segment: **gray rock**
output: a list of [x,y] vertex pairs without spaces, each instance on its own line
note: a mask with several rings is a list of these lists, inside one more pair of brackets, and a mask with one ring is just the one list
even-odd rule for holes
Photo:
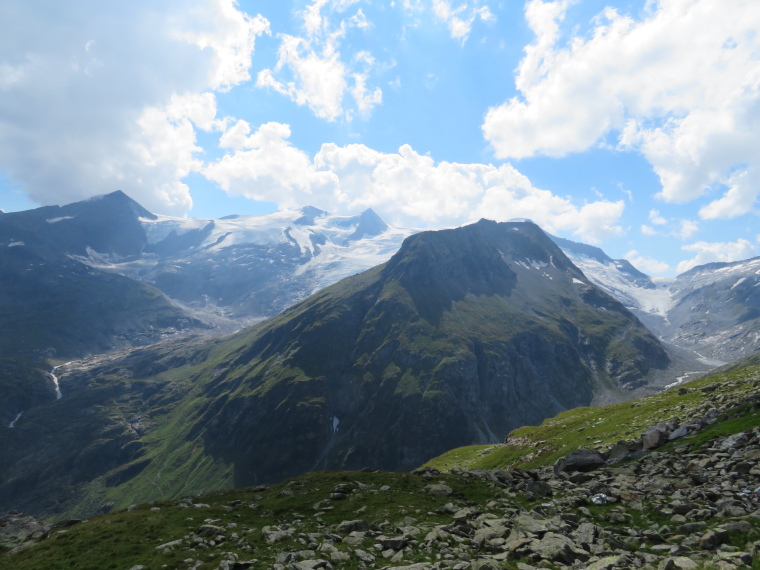
[[363,520],[349,520],[343,521],[337,526],[337,532],[341,534],[348,534],[352,532],[362,531],[366,531],[369,527],[368,523]]
[[354,555],[361,561],[365,563],[375,563],[375,557],[363,550],[357,549],[354,551]]
[[577,560],[588,560],[588,554],[581,550],[576,548],[572,541],[568,538],[560,534],[548,533],[540,541],[534,542],[531,546],[531,550],[540,557],[547,560],[567,564],[571,564]]
[[550,497],[554,494],[552,488],[546,481],[542,481],[528,480],[523,489],[524,492],[529,493],[542,497]]
[[197,533],[199,536],[208,537],[214,536],[215,537],[220,535],[224,536],[226,534],[226,530],[224,528],[211,524],[205,524],[198,527]]
[[579,449],[558,460],[555,464],[554,469],[555,474],[558,475],[563,472],[569,473],[572,472],[587,472],[592,471],[606,464],[606,459],[599,451],[591,449]]
[[389,549],[395,551],[400,550],[406,546],[408,542],[405,537],[391,537],[380,540],[380,544],[382,545],[384,549]]
[[699,546],[704,550],[711,550],[716,548],[726,540],[728,534],[725,530],[710,530],[700,537],[699,542]]
[[648,450],[656,448],[664,444],[667,440],[669,433],[664,427],[658,426],[654,426],[643,432],[641,438],[643,446],[643,450]]
[[426,491],[430,494],[435,496],[442,497],[448,496],[452,494],[453,490],[452,488],[444,484],[432,484],[427,486]]
[[668,439],[670,441],[676,440],[689,434],[690,432],[688,425],[683,425],[678,428],[669,434]]
[[473,570],[501,570],[502,566],[500,566],[496,561],[487,559],[485,560],[478,560],[473,562],[470,567]]
[[182,544],[182,539],[172,541],[156,546],[156,549],[163,550],[170,550]]
[[615,555],[611,556],[608,556],[601,559],[586,566],[586,570],[610,570],[619,567],[618,564],[623,557],[620,555]]
[[613,446],[608,452],[608,457],[607,464],[615,464],[620,462],[627,458],[630,452],[628,445],[618,443]]
[[658,570],[694,570],[698,568],[698,564],[689,558],[685,557],[668,557],[661,562],[658,567]]
[[306,560],[298,562],[292,563],[291,566],[294,570],[309,570],[328,569],[332,569],[333,567],[329,562],[319,559],[314,560]]
[[508,529],[503,526],[495,526],[491,527],[485,527],[476,531],[473,540],[476,543],[481,543],[492,540],[495,538],[500,538],[506,535]]

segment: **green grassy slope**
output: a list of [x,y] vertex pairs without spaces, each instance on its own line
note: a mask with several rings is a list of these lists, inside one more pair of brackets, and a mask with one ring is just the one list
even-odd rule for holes
[[[464,535],[444,544],[435,538],[437,524],[453,533],[452,513],[466,506],[481,514],[477,520],[508,521],[507,535],[516,536],[517,515],[548,522],[558,507],[564,514],[551,520],[595,525],[607,532],[616,546],[597,555],[608,556],[624,552],[653,557],[656,568],[668,553],[662,542],[678,545],[684,539],[662,507],[670,498],[657,493],[643,499],[599,506],[579,496],[580,487],[568,496],[554,494],[551,500],[504,485],[480,472],[435,473],[421,470],[415,473],[327,472],[310,473],[269,487],[249,488],[147,504],[93,518],[70,527],[55,527],[45,541],[17,553],[0,555],[0,564],[20,570],[63,569],[124,569],[140,564],[148,568],[182,568],[202,562],[204,567],[217,568],[226,560],[250,563],[253,568],[271,568],[286,552],[309,559],[333,557],[333,567],[351,570],[367,566],[356,554],[356,548],[375,555],[378,567],[396,566],[373,546],[390,537],[405,535],[408,546],[403,552],[404,564],[440,561],[453,552],[455,559],[476,562],[501,551]],[[527,466],[551,465],[554,452],[535,453],[536,449],[565,445],[565,452],[575,447],[601,446],[631,436],[652,423],[726,404],[730,408],[709,428],[677,442],[676,456],[718,437],[759,426],[760,366],[748,366],[685,384],[685,395],[675,389],[625,405],[572,410],[546,421],[543,426],[514,430],[508,453],[482,453],[483,448],[456,450],[430,463],[443,467],[492,467],[509,464]],[[736,529],[725,536],[723,554],[732,550],[748,551],[760,531],[760,521],[754,517],[728,518],[717,514],[698,527],[697,536],[721,524]],[[698,561],[698,568],[713,568],[722,553],[698,550],[684,555]],[[348,541],[340,523],[361,519],[369,532]],[[489,568],[517,569],[519,563],[536,563],[515,551]],[[629,477],[634,473],[628,465],[607,469],[601,476]],[[446,485],[451,493],[440,497],[430,493],[430,485]],[[651,541],[628,536],[630,528],[636,528],[637,536],[653,536]],[[201,537],[203,525],[214,524],[214,532]],[[670,452],[670,445],[659,449],[661,457]],[[759,556],[749,566],[760,569]],[[542,444],[529,447],[527,441]]]
[[[605,450],[621,440],[631,441],[638,438],[644,430],[660,422],[685,422],[702,417],[709,409],[720,408],[724,403],[758,394],[760,390],[760,367],[756,355],[735,366],[729,371],[711,375],[636,401],[601,407],[585,407],[569,410],[545,421],[539,426],[523,426],[511,432],[503,444],[480,446],[468,446],[454,449],[429,461],[425,465],[445,471],[455,468],[478,468],[533,467],[551,464],[574,449],[590,447]],[[760,415],[750,407],[746,409],[738,408],[731,414],[742,416],[740,420],[708,429],[705,433],[712,435],[726,429],[740,431],[759,425]],[[699,441],[704,435],[698,434],[682,441]]]

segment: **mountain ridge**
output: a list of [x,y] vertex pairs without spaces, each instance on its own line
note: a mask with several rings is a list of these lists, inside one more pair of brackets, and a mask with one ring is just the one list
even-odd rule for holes
[[[621,304],[592,285],[536,225],[481,222],[463,228],[413,234],[387,263],[339,282],[261,324],[226,338],[169,344],[93,360],[91,365],[72,363],[58,371],[64,398],[25,413],[0,451],[7,483],[0,485],[0,501],[8,505],[33,480],[50,495],[72,496],[72,504],[45,504],[45,509],[83,513],[112,504],[278,480],[314,469],[373,468],[403,470],[456,445],[499,441],[509,429],[597,400],[628,398],[646,383],[650,372],[668,367],[668,355],[656,339]],[[28,441],[46,441],[49,435],[40,420],[43,414],[69,448],[37,450],[28,456]],[[81,416],[81,408],[102,409],[98,416]],[[37,503],[28,496],[20,507],[28,510]]]
[[697,354],[703,361],[717,365],[732,361],[760,350],[760,295],[760,257],[733,262],[716,262],[694,267],[672,279],[652,279],[635,269],[625,260],[613,260],[596,248],[558,238],[551,238],[557,243],[561,244],[576,265],[601,288],[621,301],[640,318],[642,322],[664,341]]

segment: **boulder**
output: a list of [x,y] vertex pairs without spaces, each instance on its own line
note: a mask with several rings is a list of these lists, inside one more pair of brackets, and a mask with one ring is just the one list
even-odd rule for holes
[[588,449],[579,449],[558,460],[554,466],[554,471],[557,476],[563,472],[569,473],[572,472],[587,472],[592,471],[606,464],[606,457],[596,450]]
[[434,496],[443,497],[450,495],[453,491],[453,489],[447,485],[443,484],[432,484],[428,485],[426,489],[428,493]]
[[352,532],[360,531],[364,531],[368,530],[369,526],[367,522],[363,520],[347,520],[341,522],[336,529],[339,534],[349,534]]

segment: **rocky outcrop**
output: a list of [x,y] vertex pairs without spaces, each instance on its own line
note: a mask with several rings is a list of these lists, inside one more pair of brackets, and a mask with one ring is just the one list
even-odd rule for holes
[[584,472],[591,471],[606,464],[607,458],[603,454],[596,450],[588,449],[581,449],[572,452],[568,455],[558,460],[554,467],[555,474],[577,472]]
[[30,516],[26,516],[17,511],[13,511],[4,515],[0,516],[0,553],[11,551],[15,551],[32,545],[38,541],[46,538],[51,527]]

